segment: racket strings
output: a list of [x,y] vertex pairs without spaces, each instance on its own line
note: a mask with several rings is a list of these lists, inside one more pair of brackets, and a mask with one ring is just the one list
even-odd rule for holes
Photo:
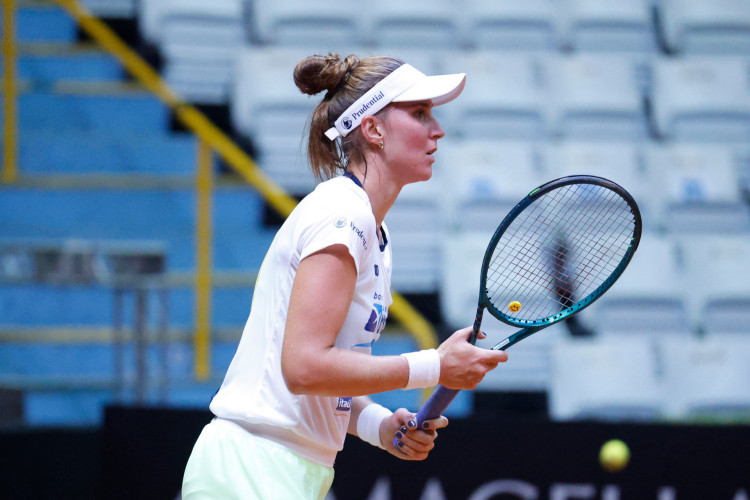
[[[562,186],[542,195],[518,215],[498,241],[487,270],[487,296],[494,307],[503,313],[518,320],[538,320],[552,316],[594,292],[619,266],[632,240],[635,222],[630,205],[616,192],[604,187],[592,184]],[[516,312],[508,311],[508,303],[519,301],[522,307]]]

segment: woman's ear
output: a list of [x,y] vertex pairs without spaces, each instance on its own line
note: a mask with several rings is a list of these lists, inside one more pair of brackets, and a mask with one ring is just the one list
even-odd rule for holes
[[367,143],[375,147],[379,147],[379,145],[384,140],[383,131],[384,127],[382,122],[377,116],[369,115],[362,119],[360,126],[360,132]]

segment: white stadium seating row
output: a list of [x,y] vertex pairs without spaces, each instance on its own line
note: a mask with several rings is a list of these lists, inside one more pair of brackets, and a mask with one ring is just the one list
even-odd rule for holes
[[[614,0],[530,0],[523,2],[508,0],[471,0],[460,5],[444,0],[356,2],[321,0],[297,0],[281,2],[270,0],[219,0],[210,2],[169,0],[143,0],[137,4],[137,17],[143,37],[158,46],[165,55],[167,67],[184,64],[199,65],[215,70],[217,63],[244,43],[260,48],[285,46],[314,51],[397,51],[402,49],[483,50],[557,52],[562,51],[648,55],[659,53],[681,54],[746,55],[750,46],[750,6],[741,0],[724,0],[708,4],[700,0],[641,0],[626,2]],[[168,73],[168,78],[188,99],[212,102],[226,102],[227,79],[207,85],[205,75],[193,84],[184,76],[178,77]],[[127,10],[121,6],[134,0],[86,0],[96,12]]]
[[[446,131],[447,139],[552,141],[559,140],[617,142],[639,145],[651,141],[741,144],[750,138],[750,58],[656,57],[647,60],[640,57],[585,54],[561,55],[473,51],[448,54],[402,49],[393,52],[428,72],[466,71],[469,76],[464,94],[448,106],[437,108],[436,113]],[[320,98],[302,95],[294,85],[291,77],[292,69],[308,52],[303,49],[261,49],[245,45],[239,56],[229,100],[232,122],[239,134],[252,138],[260,153],[260,164],[283,186],[295,192],[306,191],[312,184],[312,177],[304,178],[304,155],[300,154],[305,124]]]
[[700,338],[662,335],[654,338],[631,337],[584,339],[562,339],[553,346],[549,382],[550,416],[562,420],[587,418],[592,419],[636,420],[642,421],[692,419],[732,420],[746,418],[750,411],[750,365],[746,362],[750,352],[750,335],[711,335]]
[[[750,225],[747,202],[750,185],[750,3],[746,0],[363,0],[81,0],[98,16],[135,18],[142,37],[160,51],[165,81],[189,102],[227,106],[235,132],[255,142],[260,167],[293,194],[306,194],[315,184],[305,164],[305,123],[320,98],[303,96],[292,83],[292,71],[298,60],[313,53],[387,54],[399,57],[427,73],[468,72],[469,78],[462,98],[435,110],[448,135],[439,144],[432,182],[407,186],[387,217],[395,258],[394,289],[409,293],[437,293],[446,329],[470,325],[477,305],[480,263],[492,231],[511,206],[543,181],[573,173],[600,175],[617,181],[633,194],[643,211],[645,234],[629,269],[603,298],[581,314],[581,321],[597,335],[575,338],[560,324],[511,348],[509,362],[486,377],[478,391],[546,391],[551,416],[560,420],[587,418],[654,420],[750,415]],[[100,163],[119,173],[147,156],[145,171],[191,176],[195,145],[161,137],[169,116],[157,100],[126,100],[122,137],[93,140],[88,133],[109,123],[115,112],[106,98],[85,99],[34,92],[23,96],[22,128],[31,121],[51,127],[48,116],[86,116],[84,126],[62,119],[66,131],[44,128],[22,138],[21,153],[34,150],[37,160],[22,163],[27,172],[100,172]],[[188,190],[121,191],[31,190],[21,188],[5,193],[5,227],[16,238],[57,235],[80,238],[167,238],[172,270],[189,272],[194,266],[192,193]],[[229,188],[216,191],[216,267],[227,270],[250,269],[262,256],[274,231],[260,226],[261,201],[254,192]],[[22,306],[4,317],[4,325],[108,324],[110,292],[81,287],[59,300],[48,300],[58,289],[7,287],[1,290],[7,304],[37,304],[42,296],[52,305],[31,318]],[[108,347],[102,344],[91,356],[91,346],[71,346],[77,354],[62,358],[56,348],[35,350],[36,363],[11,363],[5,374],[57,374],[57,370],[99,370],[111,379]],[[32,399],[30,421],[49,424],[65,412],[78,422],[95,423],[107,394],[64,392],[63,406]],[[246,317],[248,289],[216,290],[214,325],[232,325]],[[173,296],[171,327],[192,325],[195,302],[185,289]],[[174,343],[172,373],[188,374],[192,368],[191,347]],[[486,314],[482,326],[494,341],[513,330]],[[143,206],[162,207],[160,221],[171,229],[159,232]],[[2,353],[8,360],[28,359],[27,352],[7,342]],[[221,364],[229,364],[235,344],[215,343]],[[137,140],[138,154],[123,149],[131,132],[156,136]],[[205,405],[205,392],[188,389],[190,401]],[[77,155],[59,154],[72,143],[80,145]],[[94,215],[81,227],[77,213]],[[124,205],[132,218],[119,224]],[[153,153],[168,149],[169,160]],[[75,37],[70,19],[64,30]]]

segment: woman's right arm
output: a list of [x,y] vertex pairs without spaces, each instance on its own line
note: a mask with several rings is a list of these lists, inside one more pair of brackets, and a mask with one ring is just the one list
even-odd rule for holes
[[[344,245],[332,245],[303,259],[298,267],[290,299],[282,351],[282,372],[289,390],[296,394],[311,394],[331,396],[360,396],[404,388],[409,380],[409,366],[406,358],[399,356],[377,356],[335,347],[336,338],[343,325],[352,300],[357,276],[353,259]],[[472,328],[465,328],[455,333],[438,348],[440,359],[440,383],[452,389],[473,389],[482,379],[486,373],[508,358],[504,351],[494,351],[478,348],[467,342]]]

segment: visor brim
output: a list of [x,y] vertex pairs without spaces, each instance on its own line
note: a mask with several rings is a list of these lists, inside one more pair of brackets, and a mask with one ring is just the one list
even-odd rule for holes
[[396,97],[390,102],[405,102],[431,100],[434,106],[438,106],[449,102],[456,98],[462,92],[465,85],[466,77],[465,73],[428,76],[420,80],[407,90]]

